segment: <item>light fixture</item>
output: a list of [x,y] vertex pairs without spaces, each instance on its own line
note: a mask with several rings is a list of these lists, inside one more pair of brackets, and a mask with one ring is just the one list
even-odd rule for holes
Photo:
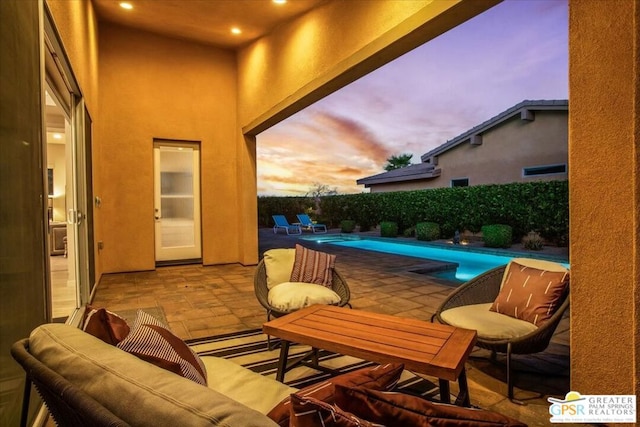
[[237,27],[233,27],[232,29],[231,27],[231,31],[232,33],[237,35],[242,33],[241,29]]
[[118,4],[123,8],[129,10],[133,9],[133,5],[130,3],[126,2],[122,2]]
[[286,0],[271,0],[274,2],[272,3],[279,4],[284,4],[288,1]]

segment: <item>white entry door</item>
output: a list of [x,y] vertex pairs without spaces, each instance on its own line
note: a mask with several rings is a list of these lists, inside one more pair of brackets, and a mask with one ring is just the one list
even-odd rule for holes
[[154,210],[155,226],[155,254],[156,262],[195,261],[201,259],[200,185],[200,167],[199,144],[186,142],[157,140],[154,142],[155,204]]

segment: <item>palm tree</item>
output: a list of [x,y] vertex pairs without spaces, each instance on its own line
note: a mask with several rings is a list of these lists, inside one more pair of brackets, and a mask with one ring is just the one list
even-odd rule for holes
[[385,171],[389,171],[409,166],[411,164],[411,160],[413,156],[413,154],[404,153],[406,154],[393,155],[387,159],[387,163],[384,167]]

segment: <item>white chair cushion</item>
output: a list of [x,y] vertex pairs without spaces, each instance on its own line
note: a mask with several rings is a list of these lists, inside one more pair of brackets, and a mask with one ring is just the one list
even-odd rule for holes
[[331,289],[321,285],[299,282],[286,282],[278,285],[269,290],[268,297],[268,301],[270,305],[279,311],[286,312],[297,310],[315,304],[326,304],[324,305],[336,304],[341,301],[341,297]]
[[291,394],[299,390],[291,387],[243,367],[229,360],[212,356],[202,356],[201,359],[206,366],[208,377],[208,387],[232,399],[266,415],[270,410]]
[[529,322],[495,312],[489,310],[493,303],[486,303],[484,304],[477,304],[458,307],[443,311],[440,315],[445,322],[453,326],[467,329],[476,330],[479,338],[500,339],[509,339],[525,335],[536,330],[536,326]]
[[264,253],[264,260],[267,278],[267,288],[271,289],[275,286],[284,282],[289,282],[295,260],[295,249],[279,248],[269,250]]

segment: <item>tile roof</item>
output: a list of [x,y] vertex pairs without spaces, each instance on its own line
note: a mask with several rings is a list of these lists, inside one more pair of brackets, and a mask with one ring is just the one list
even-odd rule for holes
[[367,186],[371,185],[433,178],[439,176],[441,172],[440,168],[436,169],[434,164],[426,162],[433,157],[443,153],[464,142],[468,141],[474,137],[483,133],[516,115],[520,115],[523,120],[535,120],[532,111],[549,110],[568,110],[568,100],[524,100],[484,122],[478,125],[421,156],[422,163],[412,165],[402,168],[359,179],[355,182],[359,184]]

